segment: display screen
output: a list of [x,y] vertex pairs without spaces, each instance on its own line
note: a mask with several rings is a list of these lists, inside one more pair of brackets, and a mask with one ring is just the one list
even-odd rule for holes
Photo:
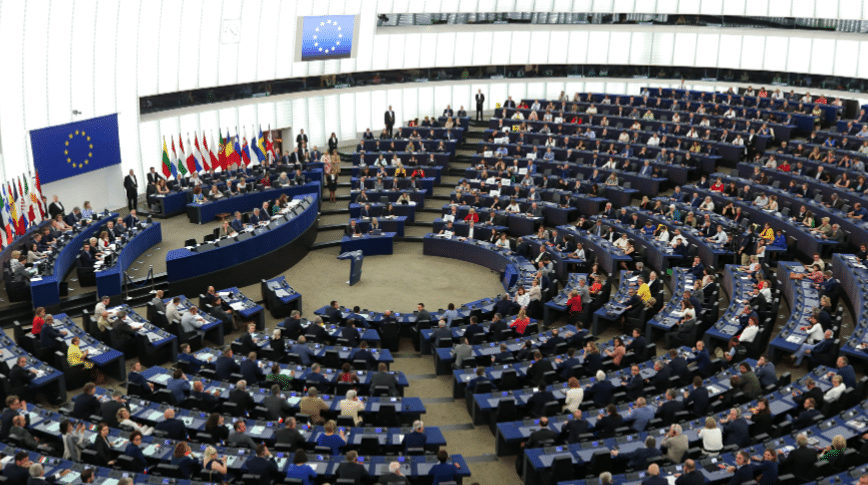
[[353,15],[333,15],[329,16],[305,16],[299,18],[301,36],[300,40],[301,50],[301,60],[306,61],[349,58],[353,55],[354,36],[356,29],[357,17]]

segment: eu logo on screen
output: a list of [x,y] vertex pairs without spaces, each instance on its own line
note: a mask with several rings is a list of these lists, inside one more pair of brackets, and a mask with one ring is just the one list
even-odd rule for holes
[[302,61],[347,58],[351,57],[355,15],[338,15],[336,16],[309,16],[303,17],[302,32]]

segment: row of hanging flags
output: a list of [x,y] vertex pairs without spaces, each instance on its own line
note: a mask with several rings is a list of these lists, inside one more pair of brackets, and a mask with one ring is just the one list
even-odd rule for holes
[[203,132],[201,138],[201,145],[199,134],[194,132],[192,140],[188,132],[185,142],[181,135],[178,136],[178,150],[176,146],[174,136],[170,136],[169,145],[163,136],[162,173],[166,178],[172,177],[178,179],[190,173],[195,172],[238,169],[242,166],[246,167],[256,163],[260,164],[273,163],[276,159],[273,142],[270,134],[266,137],[260,127],[258,135],[254,132],[249,145],[246,136],[246,130],[240,141],[236,127],[236,135],[231,137],[228,128],[225,139],[220,131],[216,143],[212,132],[210,138],[212,142],[209,146],[208,136]]
[[0,246],[5,247],[12,243],[15,238],[24,234],[31,225],[38,224],[48,218],[47,207],[43,204],[41,187],[38,169],[35,176],[30,174],[18,176],[3,184],[0,190],[2,197],[0,209],[0,219],[2,219],[2,227],[0,227]]

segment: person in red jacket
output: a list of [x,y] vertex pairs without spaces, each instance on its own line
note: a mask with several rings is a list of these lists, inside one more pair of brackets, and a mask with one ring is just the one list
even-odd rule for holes
[[526,316],[526,308],[521,308],[518,313],[514,322],[509,326],[512,328],[520,335],[524,335],[527,326],[530,322],[530,318]]
[[476,212],[474,208],[470,208],[467,216],[465,216],[464,220],[470,222],[478,223],[480,219],[478,213]]

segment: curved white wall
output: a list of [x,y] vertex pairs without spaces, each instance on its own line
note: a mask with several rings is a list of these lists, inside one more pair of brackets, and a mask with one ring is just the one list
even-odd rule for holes
[[[773,70],[868,77],[868,45],[861,35],[790,31],[595,25],[545,25],[443,26],[423,28],[376,28],[377,13],[534,11],[734,14],[862,19],[867,11],[862,0],[819,1],[735,0],[433,0],[207,0],[2,0],[0,7],[0,43],[4,48],[5,72],[0,81],[5,96],[0,99],[0,139],[3,180],[26,172],[32,166],[28,135],[30,130],[116,112],[119,116],[123,172],[135,168],[143,178],[142,167],[159,164],[160,136],[204,129],[265,125],[305,128],[319,145],[329,130],[349,139],[366,126],[379,126],[383,107],[392,102],[402,118],[433,113],[449,101],[460,105],[477,84],[398,87],[312,93],[224,107],[204,106],[181,115],[166,113],[139,120],[138,101],[141,96],[255,81],[357,71],[468,65],[543,63],[577,63],[674,65]],[[293,62],[297,15],[360,14],[358,58],[304,63]],[[124,199],[118,180],[118,186],[94,196],[94,205],[120,205]],[[55,183],[49,190],[78,199],[82,184],[76,179]],[[241,26],[238,42],[223,42],[221,22],[237,18]],[[528,82],[526,91],[554,89],[557,83]]]

